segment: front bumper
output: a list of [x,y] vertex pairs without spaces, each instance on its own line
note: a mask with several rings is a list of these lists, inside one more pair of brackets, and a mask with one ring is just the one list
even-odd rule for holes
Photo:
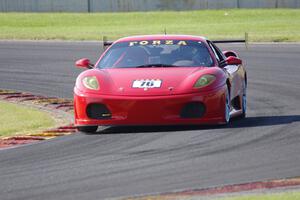
[[[113,125],[173,125],[196,124],[218,124],[223,122],[226,86],[223,86],[212,91],[206,92],[188,94],[161,96],[138,97],[130,96],[115,96],[84,93],[75,88],[74,91],[75,126],[90,126]],[[201,102],[205,107],[205,112],[203,116],[198,118],[183,118],[180,114],[184,106],[191,102]],[[87,116],[87,106],[94,103],[100,103],[105,105],[111,113],[111,117],[106,119],[92,119]]]

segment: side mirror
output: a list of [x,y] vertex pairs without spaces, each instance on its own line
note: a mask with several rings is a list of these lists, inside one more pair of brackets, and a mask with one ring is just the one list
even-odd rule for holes
[[229,56],[226,60],[227,65],[241,65],[242,64],[242,60],[238,58],[233,56]]
[[82,59],[78,60],[77,60],[75,64],[77,67],[84,68],[92,69],[94,66],[95,65],[91,64],[89,59],[85,58]]

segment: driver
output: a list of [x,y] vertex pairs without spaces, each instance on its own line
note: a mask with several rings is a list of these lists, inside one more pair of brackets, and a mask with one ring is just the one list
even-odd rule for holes
[[205,47],[197,46],[183,46],[185,45],[181,46],[176,50],[176,54],[177,60],[174,64],[174,65],[179,64],[179,65],[184,63],[185,65],[196,66],[211,66],[212,62],[211,56],[210,55],[208,51]]
[[134,47],[128,47],[126,50],[119,59],[120,59],[118,63],[115,64],[115,65],[123,67],[131,67],[143,65],[147,64],[148,58],[149,57],[147,52],[146,52],[144,48],[136,46],[132,46]]
[[213,62],[213,61],[211,57],[211,56],[206,48],[202,47],[198,48],[197,47],[197,51],[194,55],[193,58],[192,58],[195,64],[195,65],[206,66],[211,66]]

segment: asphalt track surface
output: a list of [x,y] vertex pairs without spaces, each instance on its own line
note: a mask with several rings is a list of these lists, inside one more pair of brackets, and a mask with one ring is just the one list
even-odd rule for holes
[[[237,50],[245,61],[247,66],[249,83],[248,92],[248,117],[244,120],[234,120],[228,127],[115,127],[103,129],[95,135],[76,134],[30,145],[0,151],[0,200],[27,199],[103,199],[113,197],[127,196],[166,192],[197,188],[204,188],[224,185],[300,176],[300,49],[300,45],[270,44],[251,45],[247,51],[242,44],[228,46],[222,45],[223,49],[227,48]],[[73,85],[77,74],[82,70],[75,69],[73,62],[82,57],[88,57],[94,62],[101,50],[101,43],[91,42],[9,42],[1,41],[0,46],[0,88],[14,89],[52,96],[71,98]]]

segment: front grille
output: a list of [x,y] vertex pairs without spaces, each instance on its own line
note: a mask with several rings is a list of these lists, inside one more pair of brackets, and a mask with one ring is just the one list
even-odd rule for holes
[[203,103],[199,102],[191,102],[184,105],[184,106],[181,111],[180,116],[183,118],[200,118],[204,115],[205,111],[205,105]]
[[92,103],[94,104],[89,104],[87,107],[86,113],[87,111],[87,116],[92,119],[107,119],[111,118],[111,113],[107,107],[103,104],[97,103]]

